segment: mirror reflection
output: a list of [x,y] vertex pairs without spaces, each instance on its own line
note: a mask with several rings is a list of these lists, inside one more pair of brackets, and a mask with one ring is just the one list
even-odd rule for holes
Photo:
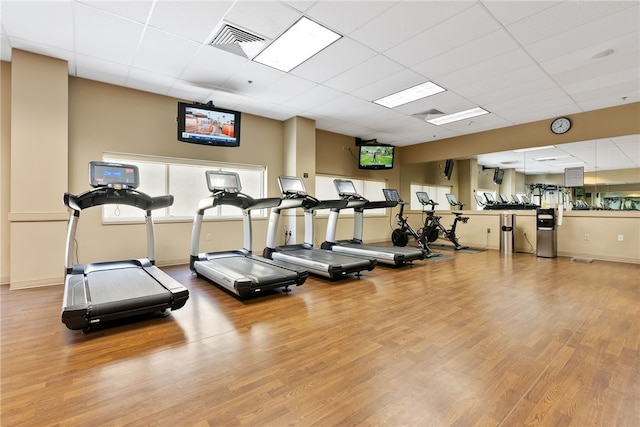
[[[481,188],[484,174],[493,175],[492,182],[498,186],[496,198],[503,197],[509,198],[527,196],[539,206],[563,203],[568,209],[629,210],[640,210],[640,135],[637,134],[593,140],[553,145],[522,150],[512,150],[476,156],[480,178],[478,184]],[[583,167],[583,186],[565,186],[565,170],[580,172]]]

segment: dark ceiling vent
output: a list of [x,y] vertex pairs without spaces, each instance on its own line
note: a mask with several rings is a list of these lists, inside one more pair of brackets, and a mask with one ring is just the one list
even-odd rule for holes
[[435,109],[430,109],[419,113],[415,113],[411,115],[422,120],[426,120],[434,118],[438,116],[444,115],[445,113],[439,110]]
[[226,23],[219,31],[210,43],[211,46],[218,48],[245,58],[251,58],[262,50],[266,43],[265,39],[261,37]]

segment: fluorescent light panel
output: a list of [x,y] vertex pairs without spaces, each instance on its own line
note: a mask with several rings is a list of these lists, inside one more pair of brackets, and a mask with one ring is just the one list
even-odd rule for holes
[[553,145],[550,145],[546,146],[533,147],[529,148],[512,150],[514,152],[523,152],[539,150],[557,148]]
[[479,106],[471,109],[438,117],[433,119],[427,120],[427,122],[436,125],[440,125],[449,123],[470,118],[490,113]]
[[553,161],[555,160],[568,158],[572,158],[574,156],[568,155],[564,155],[560,156],[551,156],[547,157],[533,158],[533,160],[538,161]]
[[446,89],[443,88],[430,81],[426,82],[401,91],[373,101],[373,102],[388,108],[392,108],[420,99],[445,91]]
[[342,36],[316,23],[305,17],[304,16],[274,41],[258,55],[254,59],[254,61],[283,71],[288,72],[297,66],[310,58],[334,42],[342,37]]

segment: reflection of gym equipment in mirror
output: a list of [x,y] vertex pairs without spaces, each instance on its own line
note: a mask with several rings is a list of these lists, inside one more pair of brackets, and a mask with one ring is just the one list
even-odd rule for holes
[[[423,206],[423,211],[427,216],[421,235],[427,238],[427,243],[434,243],[439,237],[448,240],[454,244],[455,251],[469,248],[460,244],[456,234],[456,230],[458,222],[467,223],[470,217],[463,217],[461,212],[452,212],[455,216],[454,222],[448,231],[440,222],[441,216],[435,215],[435,206],[439,204],[428,197],[427,192],[415,192],[419,201]],[[447,194],[447,199],[452,206],[461,206],[453,194]],[[425,210],[426,206],[431,206],[431,210]]]

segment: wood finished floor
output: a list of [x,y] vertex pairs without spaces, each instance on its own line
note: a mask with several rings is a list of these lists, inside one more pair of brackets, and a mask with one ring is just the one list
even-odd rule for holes
[[589,264],[572,263],[566,258],[546,259],[523,253],[505,258],[494,250],[476,254],[446,253],[454,257],[440,261],[419,261],[415,266],[397,269],[380,266],[362,277],[332,282],[313,277],[287,295],[277,293],[241,302],[210,283],[192,276],[185,266],[164,269],[190,289],[191,295],[185,307],[165,317],[146,318],[86,334],[66,329],[60,320],[62,286],[14,291],[1,286],[2,426],[120,426],[124,425],[191,426],[370,426],[640,426],[640,265],[600,262]]

